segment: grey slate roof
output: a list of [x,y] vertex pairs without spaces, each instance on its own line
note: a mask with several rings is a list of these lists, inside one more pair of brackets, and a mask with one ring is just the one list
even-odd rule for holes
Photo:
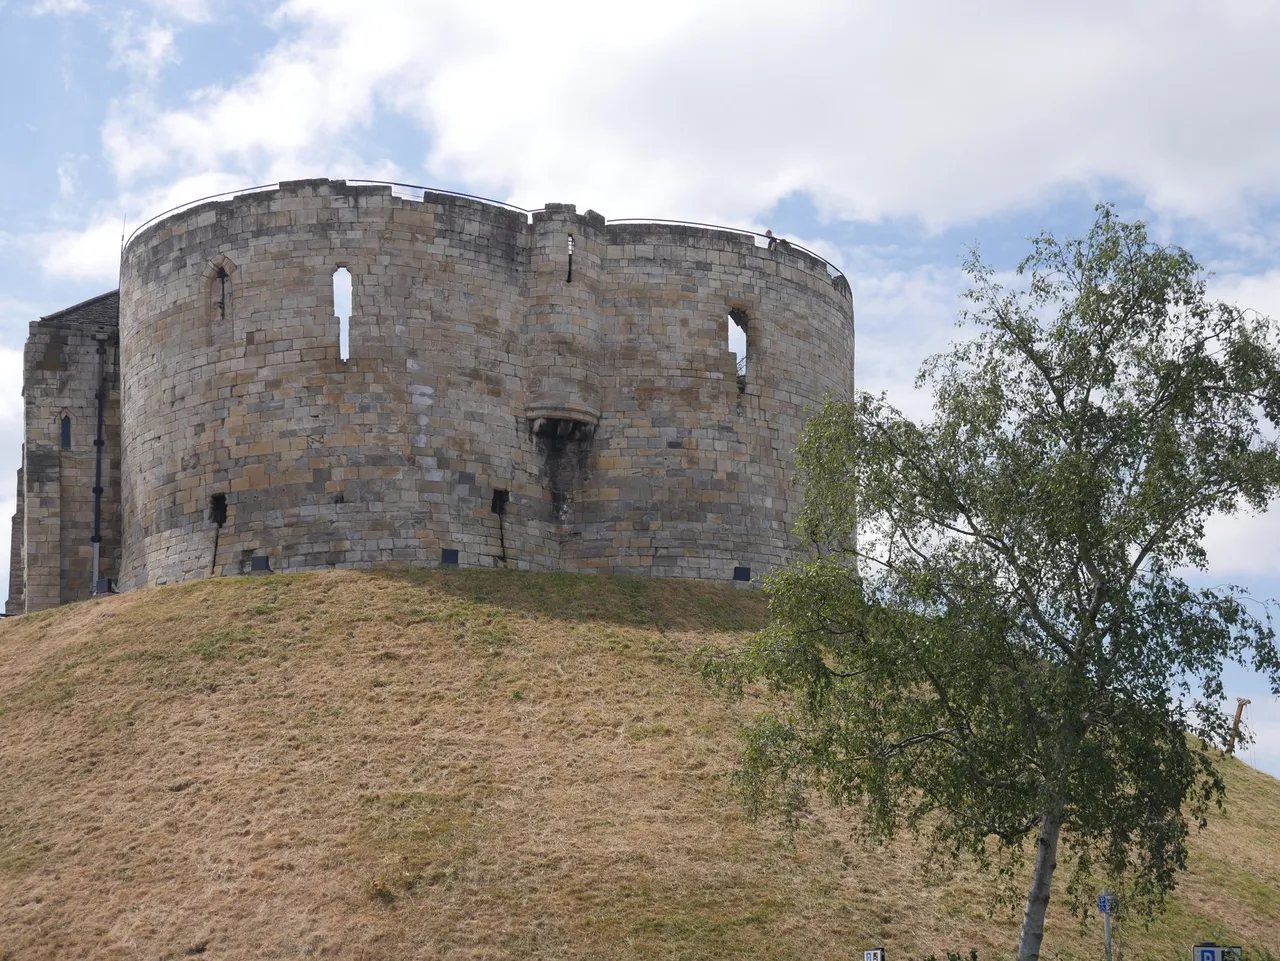
[[114,290],[86,300],[80,303],[40,318],[40,323],[64,324],[72,324],[84,326],[98,326],[103,325],[118,326],[119,304],[119,290]]

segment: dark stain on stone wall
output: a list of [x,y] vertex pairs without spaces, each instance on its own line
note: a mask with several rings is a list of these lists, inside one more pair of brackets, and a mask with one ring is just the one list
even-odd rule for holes
[[547,417],[532,422],[531,428],[535,438],[535,446],[542,463],[541,475],[550,497],[550,522],[567,526],[574,521],[575,493],[589,481],[588,466],[591,444],[595,434],[594,425],[565,418]]

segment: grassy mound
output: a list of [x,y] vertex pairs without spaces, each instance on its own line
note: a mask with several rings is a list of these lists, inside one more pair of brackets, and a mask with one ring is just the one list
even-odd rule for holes
[[[759,703],[729,707],[703,689],[695,672],[699,647],[739,645],[767,616],[761,595],[698,583],[495,571],[373,571],[206,581],[127,594],[0,623],[0,958],[842,958],[882,943],[895,960],[976,947],[984,959],[1005,957],[1018,923],[1003,910],[988,918],[984,877],[940,877],[909,841],[878,851],[857,840],[852,817],[820,808],[791,846],[772,825],[748,825],[724,778],[736,759],[735,729]],[[1194,941],[1212,939],[1280,954],[1280,783],[1231,760],[1229,808],[1195,839],[1193,864],[1168,913],[1148,930],[1122,923],[1117,931],[1124,959],[1186,957]],[[1100,924],[1084,927],[1060,911],[1050,919],[1048,956],[1100,957]]]

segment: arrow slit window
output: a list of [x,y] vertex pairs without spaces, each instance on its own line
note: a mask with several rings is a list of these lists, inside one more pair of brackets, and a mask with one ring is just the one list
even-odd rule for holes
[[205,281],[206,314],[208,319],[209,341],[209,346],[229,344],[232,336],[234,293],[236,266],[224,255],[220,255],[207,266],[204,277]]
[[350,357],[350,320],[353,309],[353,290],[351,274],[346,267],[340,267],[333,273],[333,290],[334,312],[339,326],[339,356],[341,361],[346,362]]

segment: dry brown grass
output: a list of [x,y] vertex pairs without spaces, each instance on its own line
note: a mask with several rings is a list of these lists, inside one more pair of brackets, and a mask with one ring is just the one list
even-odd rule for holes
[[[122,595],[0,624],[0,958],[764,958],[848,958],[862,948],[884,943],[893,959],[977,947],[984,959],[1006,956],[1017,919],[986,913],[988,881],[936,877],[908,841],[878,852],[853,839],[849,817],[819,810],[791,847],[771,825],[747,825],[724,777],[735,761],[734,731],[753,706],[729,707],[703,689],[695,674],[698,647],[737,645],[766,615],[760,595],[693,583],[482,571],[436,572],[373,571],[211,581]],[[1210,938],[1280,951],[1280,783],[1230,762],[1230,810],[1195,841],[1195,862],[1168,914],[1149,931],[1120,931],[1126,959],[1184,957],[1194,940]],[[1058,915],[1048,937],[1051,957],[1100,957],[1100,930]]]

